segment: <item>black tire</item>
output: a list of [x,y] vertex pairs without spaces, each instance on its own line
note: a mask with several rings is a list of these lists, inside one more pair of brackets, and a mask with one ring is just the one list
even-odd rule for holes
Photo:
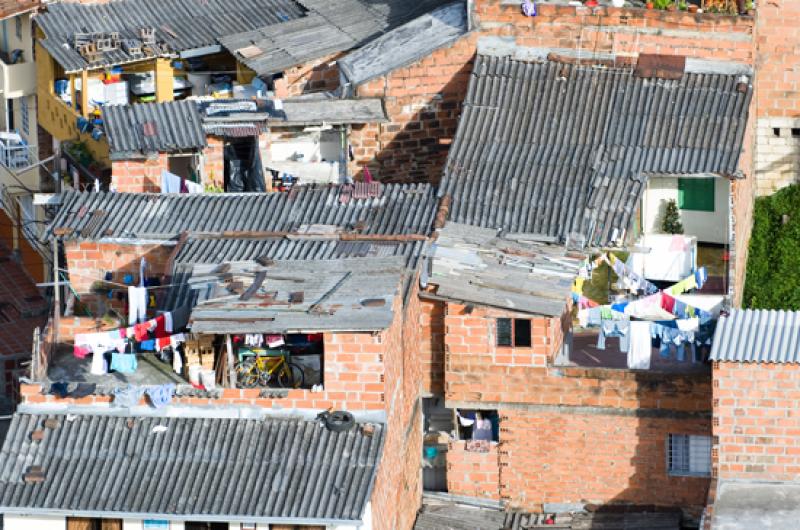
[[343,432],[351,430],[355,427],[355,419],[353,415],[346,411],[334,411],[324,416],[326,428],[333,432]]
[[291,363],[287,363],[286,367],[280,371],[280,373],[277,378],[278,385],[282,388],[302,388],[304,381],[304,374],[302,369],[298,365]]

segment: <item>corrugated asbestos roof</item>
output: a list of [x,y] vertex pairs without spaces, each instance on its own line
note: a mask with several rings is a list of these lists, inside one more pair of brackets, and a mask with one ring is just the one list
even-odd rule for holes
[[710,355],[711,361],[779,363],[800,363],[800,312],[776,310],[751,310],[733,309],[728,316],[721,316],[718,321]]
[[441,194],[452,194],[451,220],[460,223],[556,236],[564,240],[571,233],[582,234],[588,243],[608,243],[616,230],[626,230],[645,187],[648,174],[736,173],[753,88],[746,82],[744,91],[739,90],[740,75],[684,74],[681,80],[644,79],[622,69],[599,69],[555,62],[525,62],[511,58],[478,55],[456,135],[448,156]]
[[351,84],[358,85],[425,57],[435,50],[456,40],[468,32],[467,7],[463,1],[458,1],[436,9],[413,20],[393,30],[352,52],[338,61],[339,68]]
[[119,32],[122,40],[140,39],[139,30],[147,26],[156,30],[156,40],[166,44],[170,52],[175,53],[219,44],[219,37],[250,30],[302,17],[305,11],[300,5],[292,0],[162,0],[112,0],[108,2],[90,4],[71,2],[47,3],[47,12],[35,18],[47,37],[40,42],[67,73],[81,70],[88,67],[94,68],[140,60],[145,57],[133,57],[122,49],[104,53],[100,62],[90,65],[74,46],[75,33],[110,32]]
[[446,3],[446,0],[386,0],[379,2],[367,0],[298,0],[309,12],[307,16],[275,25],[268,25],[262,28],[220,38],[220,43],[240,61],[260,75],[274,74],[303,63],[357,47],[384,33],[432,10]]
[[436,286],[435,295],[450,299],[527,313],[550,316],[560,316],[564,311],[574,280],[584,256],[577,254],[568,255],[563,246],[533,242],[523,238],[513,239],[499,237],[496,230],[447,222],[431,249],[431,264],[428,282]]
[[[229,263],[220,268],[215,264],[200,264],[193,267],[192,275],[186,282],[188,289],[186,302],[192,307],[189,326],[194,333],[216,334],[239,333],[301,333],[326,331],[349,332],[370,332],[384,330],[391,326],[394,316],[395,299],[404,277],[405,269],[402,258],[355,258],[345,260],[277,261],[264,267],[254,262]],[[249,299],[246,294],[252,287],[254,291]],[[259,273],[265,276],[259,282]]]
[[361,257],[405,256],[410,264],[413,256],[419,253],[424,245],[423,241],[404,242],[376,241],[342,241],[334,239],[316,240],[301,240],[281,238],[260,239],[244,238],[204,238],[190,237],[179,248],[174,260],[175,265],[183,264],[218,263],[254,260],[261,257],[276,260],[322,260]]
[[379,196],[359,199],[347,195],[345,186],[299,186],[288,193],[212,194],[169,194],[68,192],[63,194],[60,208],[53,221],[41,236],[44,242],[58,229],[65,237],[82,239],[129,238],[171,239],[183,232],[295,232],[308,225],[331,225],[347,232],[356,231],[363,234],[417,234],[426,235],[430,233],[438,202],[432,187],[427,184],[387,184]]
[[380,123],[388,121],[383,105],[382,99],[375,98],[343,99],[308,99],[283,100],[283,111],[277,111],[279,118],[269,120],[273,126],[288,125],[303,125],[324,123],[334,125],[356,123]]
[[202,118],[196,102],[189,100],[171,102],[124,105],[109,105],[103,107],[103,117],[112,159],[121,159],[138,157],[155,152],[175,152],[202,148],[207,145],[205,132],[203,128]]
[[[359,428],[343,433],[330,432],[317,422],[294,419],[264,419],[260,420],[203,418],[131,417],[94,415],[15,414],[0,454],[0,509],[5,513],[67,513],[74,515],[113,513],[117,516],[135,514],[148,519],[208,520],[213,519],[311,524],[315,521],[359,521],[370,496],[383,444],[384,427],[376,424],[373,436],[366,436]],[[40,483],[27,483],[22,479],[32,466],[41,466],[45,479]],[[43,441],[31,441],[31,431],[45,429]],[[51,418],[59,421],[56,428],[44,428],[44,421]]]

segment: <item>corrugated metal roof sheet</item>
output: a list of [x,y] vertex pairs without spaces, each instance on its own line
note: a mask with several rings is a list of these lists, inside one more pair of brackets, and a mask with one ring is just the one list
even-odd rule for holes
[[522,236],[518,239],[508,239],[498,236],[497,230],[452,223],[446,223],[431,249],[431,272],[428,282],[437,286],[436,295],[450,299],[527,313],[550,316],[560,316],[564,311],[577,273],[584,256],[577,254],[568,255],[564,247],[527,240]]
[[[446,3],[446,0],[384,0],[378,3],[367,0],[299,0],[309,12],[305,17],[283,23],[220,38],[220,43],[246,65],[260,75],[274,74],[303,63],[357,47],[380,35]],[[246,48],[247,53],[238,53]]]
[[[376,424],[373,436],[366,436],[359,428],[335,434],[314,421],[275,418],[258,420],[209,418],[129,417],[102,415],[73,415],[15,414],[0,454],[0,509],[4,512],[68,512],[73,515],[113,513],[117,516],[136,514],[142,518],[196,520],[219,517],[235,520],[308,524],[309,520],[330,521],[359,521],[370,496],[384,440],[384,427]],[[41,466],[46,480],[40,483],[26,483],[22,478],[31,466]],[[59,427],[46,429],[42,441],[31,441],[31,431],[42,429],[45,419],[56,419]]]
[[[119,32],[122,39],[140,39],[139,30],[145,26],[156,29],[156,41],[165,43],[171,52],[179,52],[218,44],[219,37],[296,19],[303,16],[305,11],[299,4],[291,0],[238,0],[234,2],[227,0],[112,0],[102,3],[55,2],[47,4],[47,12],[35,18],[47,37],[41,42],[51,55],[68,73],[91,67],[82,55],[74,48],[75,33],[109,32]],[[145,57],[133,57],[122,49],[104,53],[100,62],[91,65],[94,68],[140,60]]]
[[737,169],[753,87],[739,92],[739,75],[685,74],[680,81],[637,78],[628,70],[594,68],[554,62],[532,63],[510,58],[478,55],[456,135],[448,156],[441,194],[452,194],[451,220],[472,225],[543,234],[564,239],[572,232],[583,234],[589,243],[608,243],[614,232],[627,229],[650,173],[673,174],[712,173],[733,174]]
[[202,118],[195,101],[185,100],[171,102],[124,105],[108,105],[103,107],[102,113],[112,158],[117,159],[140,157],[148,153],[159,152],[174,152],[202,148],[207,145],[205,132],[203,128]]
[[358,85],[425,57],[435,50],[454,41],[468,31],[466,5],[462,0],[436,9],[392,30],[339,60],[338,65],[350,83]]
[[733,309],[728,316],[721,316],[718,321],[710,355],[711,361],[782,363],[800,363],[800,312],[776,310],[751,310]]
[[430,233],[438,202],[432,187],[427,184],[387,184],[379,197],[358,199],[342,194],[343,186],[298,186],[289,193],[213,194],[170,194],[69,192],[62,194],[62,204],[52,223],[42,234],[43,241],[52,236],[55,229],[67,230],[66,238],[100,239],[105,237],[171,239],[183,232],[296,232],[306,224],[333,225],[345,231],[357,231],[363,234],[417,234],[426,235]]
[[[254,262],[229,263],[224,268],[225,272],[216,273],[218,264],[195,264],[190,278],[186,279],[180,306],[187,304],[192,308],[189,325],[193,333],[219,334],[234,333],[304,333],[328,331],[343,332],[371,332],[387,329],[393,323],[395,299],[405,275],[405,269],[402,258],[356,258],[347,260],[277,261],[264,267]],[[250,299],[242,299],[240,291],[248,290],[253,284],[258,287]],[[292,293],[300,293],[300,301],[291,302]],[[241,289],[232,291],[229,287],[241,281]],[[262,271],[266,276],[261,283],[257,279]]]

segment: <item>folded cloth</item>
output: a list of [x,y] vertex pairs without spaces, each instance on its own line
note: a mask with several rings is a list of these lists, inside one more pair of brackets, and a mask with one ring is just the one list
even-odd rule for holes
[[127,386],[129,387],[117,388],[113,390],[114,399],[113,404],[119,407],[132,407],[137,406],[144,393],[144,388],[132,386]]
[[111,358],[111,370],[121,373],[134,373],[137,368],[137,360],[135,354],[112,353]]
[[152,406],[157,409],[167,405],[170,403],[176,388],[176,384],[168,383],[170,384],[147,386],[145,392],[149,399]]
[[56,382],[51,384],[49,393],[57,397],[62,398],[66,398],[69,394],[68,387],[69,383],[65,382]]
[[76,398],[80,398],[85,397],[91,395],[95,392],[97,385],[93,383],[78,383],[74,389],[70,393],[70,397]]

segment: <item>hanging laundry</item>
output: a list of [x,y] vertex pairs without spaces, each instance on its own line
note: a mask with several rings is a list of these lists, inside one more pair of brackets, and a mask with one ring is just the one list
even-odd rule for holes
[[134,407],[138,405],[144,393],[145,389],[140,387],[129,386],[127,387],[117,388],[113,390],[114,400],[112,405],[119,407]]
[[49,393],[59,398],[66,398],[69,394],[68,387],[69,383],[65,382],[55,382],[50,385]]
[[675,298],[666,293],[661,293],[661,307],[666,311],[673,313],[676,301]]
[[597,348],[601,350],[605,350],[605,346],[606,338],[611,337],[619,337],[619,349],[623,352],[627,352],[629,348],[629,341],[630,337],[629,326],[630,322],[626,320],[617,321],[607,320],[603,320],[600,331],[598,335]]
[[170,403],[174,394],[176,388],[176,384],[168,383],[170,384],[148,386],[145,390],[145,393],[149,399],[152,406],[157,409],[164,407]]
[[172,334],[174,330],[173,324],[172,313],[173,312],[165,312],[164,315],[165,329],[167,333]]
[[628,352],[627,364],[628,368],[635,369],[649,369],[652,350],[651,341],[651,322],[645,321],[630,321],[630,344]]
[[153,321],[155,324],[154,332],[155,338],[163,338],[169,336],[166,329],[166,319],[163,314],[156,317]]
[[147,289],[144,287],[140,287],[128,286],[128,295],[129,315],[128,324],[133,325],[146,319],[147,305]]
[[70,397],[75,398],[80,398],[88,396],[94,394],[96,389],[97,385],[93,383],[78,383],[74,389],[70,393]]
[[138,364],[137,359],[135,354],[117,353],[112,353],[111,358],[111,370],[121,373],[135,373]]
[[282,335],[271,334],[266,336],[266,342],[269,348],[276,348],[284,345],[285,343],[284,339]]
[[695,273],[695,279],[698,289],[702,289],[708,279],[708,275],[706,267],[699,267]]
[[91,364],[90,373],[93,375],[105,375],[108,371],[107,363],[105,359],[105,351],[101,348],[93,348],[92,362]]

